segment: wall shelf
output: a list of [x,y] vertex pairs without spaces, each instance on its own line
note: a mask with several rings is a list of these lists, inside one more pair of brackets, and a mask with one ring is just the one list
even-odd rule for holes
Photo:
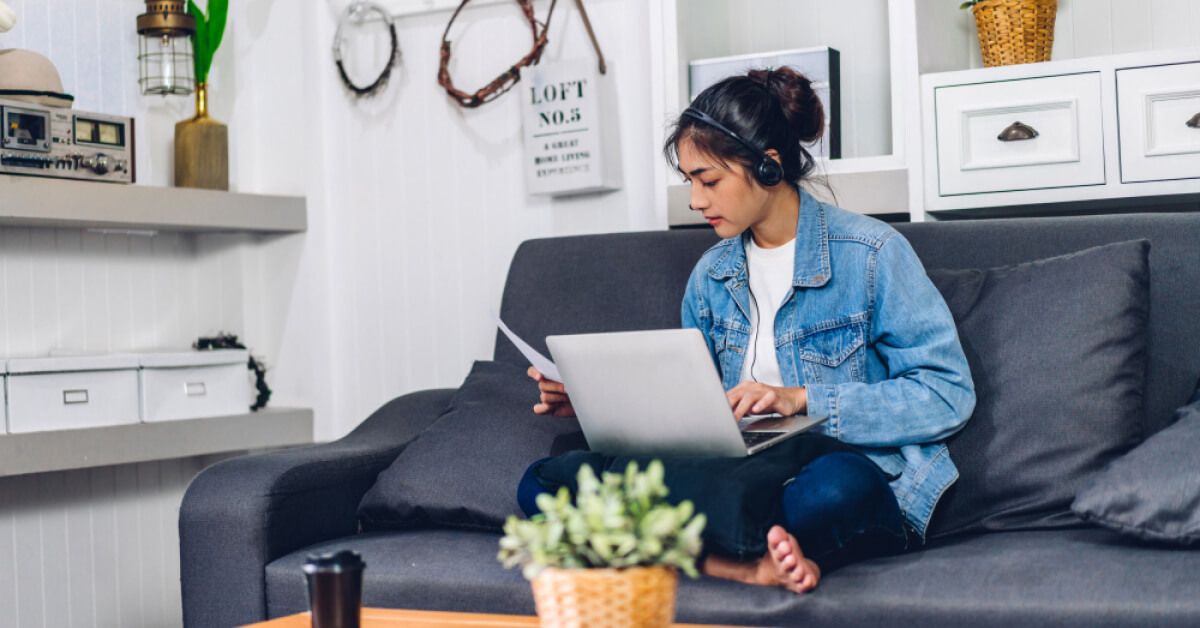
[[0,477],[186,457],[262,448],[309,444],[313,443],[313,411],[307,408],[268,408],[256,413],[156,423],[143,423],[95,428],[0,435]]
[[299,233],[307,229],[305,197],[251,194],[199,189],[118,184],[10,175],[0,175],[0,226],[65,227],[69,228],[164,231],[279,233]]

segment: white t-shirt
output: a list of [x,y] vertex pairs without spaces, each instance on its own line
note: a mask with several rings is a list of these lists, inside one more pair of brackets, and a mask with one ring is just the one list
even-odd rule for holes
[[742,372],[742,381],[755,381],[774,386],[784,386],[776,355],[774,325],[777,312],[791,289],[794,271],[795,239],[775,248],[761,248],[750,237],[746,250],[749,275],[749,287],[753,298],[751,304],[751,332]]

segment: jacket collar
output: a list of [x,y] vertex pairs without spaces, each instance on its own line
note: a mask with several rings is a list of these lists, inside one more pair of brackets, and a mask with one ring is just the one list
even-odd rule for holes
[[[800,188],[800,209],[796,235],[796,249],[793,278],[793,286],[808,288],[823,286],[831,279],[831,270],[825,205]],[[708,273],[713,279],[726,279],[743,276],[747,264],[745,249],[752,232],[748,229],[738,237],[726,240],[725,250],[709,268]]]

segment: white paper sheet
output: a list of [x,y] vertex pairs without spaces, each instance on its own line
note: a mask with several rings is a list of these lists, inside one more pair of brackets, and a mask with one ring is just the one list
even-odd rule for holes
[[555,364],[515,334],[497,315],[496,320],[498,327],[532,365],[548,379],[561,382],[562,380]]

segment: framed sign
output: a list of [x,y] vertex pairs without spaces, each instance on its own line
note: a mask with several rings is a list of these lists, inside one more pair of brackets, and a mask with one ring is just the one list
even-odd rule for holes
[[619,130],[612,70],[601,76],[594,62],[581,60],[531,66],[522,72],[521,82],[517,87],[521,94],[524,144],[524,164],[527,193],[533,195],[567,195],[615,190],[621,187]]

